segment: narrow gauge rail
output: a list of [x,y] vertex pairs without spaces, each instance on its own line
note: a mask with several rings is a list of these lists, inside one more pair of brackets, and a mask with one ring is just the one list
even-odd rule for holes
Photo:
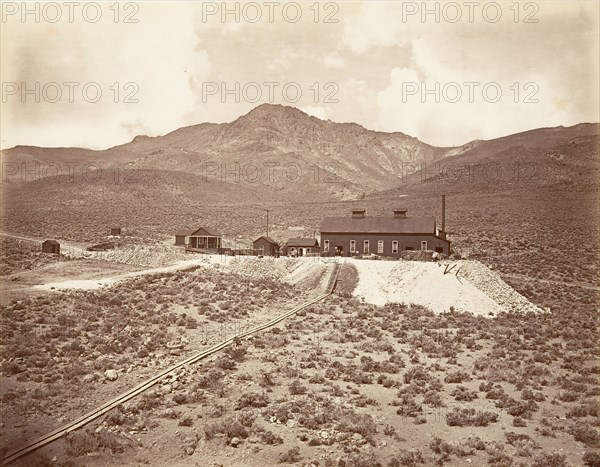
[[336,262],[332,270],[326,287],[327,292],[305,302],[300,305],[268,322],[245,331],[225,340],[166,369],[132,389],[96,408],[90,412],[55,430],[8,454],[3,460],[2,465],[7,465],[36,450],[95,420],[112,409],[149,389],[175,370],[183,366],[195,363],[227,347],[237,338],[245,337],[271,327],[307,307],[324,299],[333,293],[339,272],[340,264]]

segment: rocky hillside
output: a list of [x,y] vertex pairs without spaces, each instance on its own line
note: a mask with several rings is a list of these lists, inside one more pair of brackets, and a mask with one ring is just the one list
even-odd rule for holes
[[[314,182],[323,185],[338,184],[337,191],[324,186],[320,191],[338,198],[346,198],[389,188],[406,172],[406,163],[416,164],[429,163],[444,156],[446,149],[433,147],[400,132],[388,133],[370,131],[355,123],[337,123],[321,120],[292,107],[264,104],[232,122],[221,124],[205,123],[179,129],[161,137],[138,136],[132,142],[103,151],[95,151],[73,148],[41,148],[22,146],[2,151],[3,163],[26,163],[29,168],[35,163],[42,165],[73,163],[79,165],[96,163],[106,169],[118,163],[120,170],[160,170],[199,175],[206,179],[215,179],[247,185],[267,185],[284,188],[292,181]],[[8,182],[21,183],[23,178],[9,175]],[[53,175],[53,170],[48,170],[40,176]]]

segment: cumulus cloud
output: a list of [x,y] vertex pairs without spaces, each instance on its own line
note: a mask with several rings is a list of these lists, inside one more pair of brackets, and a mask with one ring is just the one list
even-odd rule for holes
[[[296,106],[316,116],[342,122],[353,121],[373,130],[402,131],[435,145],[453,145],[480,138],[491,138],[542,126],[568,125],[584,121],[598,121],[599,37],[597,2],[538,2],[537,23],[524,23],[526,3],[520,2],[520,20],[515,22],[507,3],[501,3],[504,15],[496,24],[483,19],[479,10],[471,23],[465,11],[459,23],[449,22],[442,9],[437,22],[431,16],[407,15],[406,8],[421,7],[423,2],[378,2],[340,2],[334,23],[325,23],[324,3],[317,22],[309,3],[302,3],[302,18],[299,22],[284,21],[278,9],[271,23],[265,11],[257,23],[228,15],[225,22],[220,15],[202,16],[204,5],[221,7],[219,2],[141,3],[137,23],[127,24],[112,21],[61,23],[8,21],[1,26],[1,74],[3,82],[49,83],[54,82],[98,83],[104,92],[101,100],[92,104],[80,98],[73,102],[21,102],[20,95],[9,96],[2,106],[2,148],[24,143],[57,146],[74,145],[99,148],[130,141],[137,133],[164,134],[179,127],[207,121],[218,122],[231,121],[265,101]],[[262,86],[261,100],[253,103],[240,93],[222,94],[223,87],[233,88],[255,82]],[[420,92],[407,95],[407,82],[431,88],[440,83],[438,102],[430,93],[424,103]],[[485,83],[498,83],[504,95],[498,102],[488,102],[481,93]],[[459,84],[463,99],[449,103],[442,92],[451,81]],[[293,103],[281,91],[286,83],[298,83],[303,95]],[[219,92],[207,99],[203,91],[208,82],[218,86]],[[464,83],[479,83],[472,103]],[[267,83],[279,83],[273,96],[268,93]],[[445,2],[430,2],[426,8],[444,8]],[[537,104],[524,102],[528,95],[538,100]],[[128,95],[138,102],[123,102]],[[107,15],[110,4],[102,4]]]

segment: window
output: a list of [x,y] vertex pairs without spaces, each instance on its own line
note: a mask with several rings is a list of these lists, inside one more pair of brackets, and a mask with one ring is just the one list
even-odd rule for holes
[[427,241],[421,241],[421,250],[427,250]]
[[378,254],[383,254],[384,250],[384,241],[380,240],[378,242]]
[[392,253],[397,254],[398,252],[398,241],[392,241]]
[[323,246],[324,248],[323,247],[324,252],[329,252],[329,242],[330,244],[329,240],[324,240]]
[[355,253],[356,251],[356,241],[354,240],[350,240],[350,253]]
[[366,254],[370,254],[370,244],[369,240],[365,240],[364,243],[364,249],[363,253]]

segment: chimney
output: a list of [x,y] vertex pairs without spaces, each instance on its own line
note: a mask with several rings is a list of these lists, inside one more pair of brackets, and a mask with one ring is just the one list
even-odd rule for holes
[[361,219],[366,217],[365,210],[366,209],[353,209],[352,212],[352,218],[355,219]]
[[396,209],[392,212],[394,212],[394,218],[397,219],[404,219],[407,217],[406,212],[407,214],[407,210],[405,209]]
[[445,219],[445,208],[446,194],[442,195],[442,238],[446,238]]

